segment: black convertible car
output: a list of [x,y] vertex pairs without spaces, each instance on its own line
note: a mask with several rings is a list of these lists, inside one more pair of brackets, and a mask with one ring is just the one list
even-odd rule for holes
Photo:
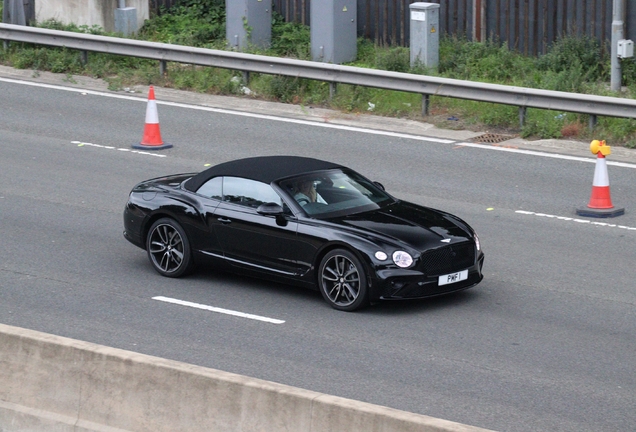
[[214,262],[231,271],[319,289],[325,300],[336,309],[350,311],[380,299],[414,299],[455,292],[478,284],[482,279],[483,254],[476,233],[468,224],[451,214],[399,200],[385,192],[384,187],[341,165],[310,158],[290,156],[272,156],[241,159],[220,164],[198,173],[172,175],[145,181],[132,188],[124,213],[124,236],[133,244],[146,250],[151,263],[158,273],[168,277],[181,277],[198,264]]

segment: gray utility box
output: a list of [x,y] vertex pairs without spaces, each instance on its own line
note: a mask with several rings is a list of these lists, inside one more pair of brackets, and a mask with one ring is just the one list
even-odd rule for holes
[[440,5],[435,3],[428,3],[418,2],[410,4],[410,60],[411,68],[420,65],[430,68],[437,68],[439,61],[439,13]]
[[310,28],[311,40],[311,55],[313,61],[324,62],[338,64],[355,60],[357,56],[357,0],[312,0],[310,4],[311,24]]
[[272,5],[272,0],[226,0],[226,36],[230,47],[242,50],[252,45],[262,48],[269,48],[271,41]]
[[4,23],[18,25],[26,25],[27,23],[24,5],[23,0],[4,0],[3,5],[3,13],[2,22]]
[[133,7],[115,8],[114,22],[115,28],[115,32],[121,33],[125,36],[129,36],[137,32],[138,28],[137,27],[137,9]]

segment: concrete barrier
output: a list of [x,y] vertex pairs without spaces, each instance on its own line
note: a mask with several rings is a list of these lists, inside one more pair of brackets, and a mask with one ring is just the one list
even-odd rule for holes
[[[89,27],[98,26],[108,32],[112,32],[117,31],[115,20],[115,12],[118,7],[118,2],[114,0],[37,0],[35,8],[35,17],[36,21],[41,22],[52,19],[67,24],[75,24],[79,26],[85,25]],[[126,0],[126,6],[136,8],[137,28],[141,28],[150,13],[148,0]]]
[[324,394],[216,370],[0,324],[0,432],[46,431],[51,432],[122,432],[126,431],[171,432],[257,431],[262,432],[343,431],[386,432],[390,431],[421,432],[474,432],[486,430],[439,419]]

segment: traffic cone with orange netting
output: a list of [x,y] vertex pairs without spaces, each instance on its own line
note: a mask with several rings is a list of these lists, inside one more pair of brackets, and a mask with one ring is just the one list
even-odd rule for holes
[[150,86],[149,91],[144,130],[142,141],[138,144],[133,144],[132,147],[137,149],[154,150],[164,149],[173,147],[172,144],[164,143],[161,137],[156,100],[155,99],[154,87]]
[[624,214],[625,208],[617,208],[612,204],[606,160],[606,156],[611,154],[610,146],[606,145],[606,141],[592,140],[590,147],[592,153],[597,155],[596,165],[594,175],[591,197],[587,206],[577,207],[576,212],[578,215],[592,217],[616,217]]

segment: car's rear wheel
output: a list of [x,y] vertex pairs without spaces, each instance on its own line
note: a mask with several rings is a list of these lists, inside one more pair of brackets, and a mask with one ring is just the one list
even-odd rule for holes
[[187,236],[179,223],[172,219],[168,218],[163,218],[156,221],[150,228],[146,241],[146,247],[149,258],[155,270],[164,276],[171,277],[179,277],[187,273],[192,268],[192,256],[189,243]]
[[353,311],[368,304],[368,291],[367,282],[363,266],[357,257],[352,253],[344,249],[336,249],[326,254],[322,260],[319,269],[319,285],[322,296],[333,308],[345,311]]

